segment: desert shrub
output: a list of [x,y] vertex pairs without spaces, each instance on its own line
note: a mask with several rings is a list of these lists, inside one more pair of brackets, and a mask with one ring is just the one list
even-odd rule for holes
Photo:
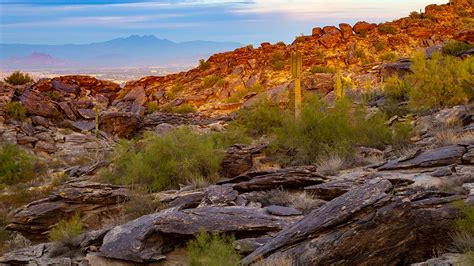
[[159,111],[160,109],[160,107],[158,103],[153,101],[154,102],[148,102],[146,105],[146,109],[148,113],[152,113],[156,111]]
[[281,41],[280,41],[275,44],[281,46],[286,46],[285,42]]
[[21,71],[16,71],[4,79],[4,81],[12,85],[23,85],[30,82],[33,82],[33,80],[28,74],[20,72]]
[[394,61],[398,59],[398,57],[396,53],[394,52],[387,52],[385,53],[380,56],[380,60],[385,61]]
[[21,121],[26,119],[27,115],[27,111],[26,109],[20,102],[16,101],[13,101],[5,105],[5,110],[8,115],[13,118]]
[[83,224],[81,219],[79,215],[75,214],[73,217],[68,220],[62,220],[52,228],[48,234],[49,240],[55,242],[68,242],[70,241],[84,232]]
[[412,11],[409,16],[412,19],[423,19],[423,13],[421,12]]
[[205,88],[210,88],[214,86],[217,83],[222,80],[221,78],[215,75],[210,75],[206,77],[205,77],[202,82],[202,87]]
[[256,84],[249,88],[242,88],[242,89],[237,91],[237,93],[233,95],[226,100],[227,103],[236,103],[243,99],[246,96],[251,93],[257,93],[257,94],[264,91],[264,90],[263,86],[259,84]]
[[45,92],[45,95],[49,97],[51,99],[55,101],[57,101],[61,100],[62,96],[61,95],[58,91],[50,90],[52,91]]
[[154,213],[160,210],[164,207],[162,202],[154,198],[153,194],[151,194],[146,189],[133,189],[129,195],[129,200],[124,203],[124,214],[127,215],[127,219],[130,220],[135,219],[148,214]]
[[203,59],[200,59],[199,62],[199,69],[203,71],[210,69],[211,65],[211,63]]
[[378,41],[374,46],[375,50],[381,52],[381,51],[385,50],[386,47],[386,43],[382,41]]
[[466,265],[472,265],[474,262],[474,205],[460,201],[454,203],[454,206],[460,210],[464,214],[462,218],[457,219],[455,224],[456,226],[456,232],[453,236],[453,241],[456,247],[465,254],[463,259]]
[[275,51],[270,55],[269,62],[273,69],[273,70],[277,71],[279,70],[283,70],[285,66],[285,56],[284,52]]
[[335,106],[331,107],[325,102],[315,98],[310,100],[303,105],[301,116],[299,120],[290,119],[285,122],[283,127],[277,131],[277,137],[274,144],[278,151],[282,152],[288,155],[289,163],[315,163],[318,159],[330,156],[339,156],[343,158],[352,155],[356,146],[361,145],[376,147],[381,147],[392,142],[392,134],[390,128],[385,124],[386,118],[382,113],[378,113],[367,118],[367,114],[365,109],[355,106],[345,99],[337,102]]
[[367,30],[361,30],[358,34],[358,36],[362,38],[366,38],[368,34]]
[[102,176],[114,184],[123,184],[128,185],[133,184],[146,186],[149,191],[157,191],[169,188],[176,188],[179,184],[188,183],[195,179],[204,179],[212,183],[218,179],[218,173],[220,169],[220,163],[224,155],[224,149],[228,144],[234,140],[230,137],[218,133],[200,134],[196,133],[187,128],[180,128],[172,131],[161,136],[157,136],[153,134],[147,134],[141,141],[123,141],[115,148],[111,159],[113,163],[114,167],[110,170],[102,172]]
[[387,78],[384,84],[383,91],[384,89],[384,94],[386,98],[394,99],[399,101],[403,101],[408,100],[408,93],[410,90],[410,85],[404,80],[400,79],[397,75],[390,76],[392,77]]
[[310,68],[310,72],[314,74],[317,73],[334,73],[337,71],[334,68],[326,66],[313,66]]
[[284,122],[286,113],[281,109],[278,105],[271,102],[267,99],[263,99],[262,101],[248,108],[241,109],[237,114],[236,118],[232,125],[233,126],[241,126],[248,135],[253,136],[259,136],[272,133],[278,128],[282,127]]
[[234,238],[232,237],[220,236],[216,234],[212,235],[205,232],[200,232],[197,236],[195,240],[192,240],[187,243],[187,256],[189,264],[193,266],[222,266],[220,265],[236,266],[240,265],[240,256],[235,250],[232,245]]
[[356,49],[354,52],[354,56],[360,59],[366,58],[366,54],[364,50],[362,49]]
[[411,107],[415,109],[425,109],[450,106],[466,103],[473,96],[472,87],[474,84],[474,58],[468,58],[464,60],[459,59],[449,56],[444,56],[438,52],[433,54],[431,60],[426,59],[425,54],[421,53],[415,56],[413,60],[412,69],[413,73],[406,77],[411,86],[409,93],[408,92]]
[[175,113],[182,113],[180,114],[187,113],[194,113],[196,112],[196,108],[191,105],[187,104],[183,104],[174,108],[172,112]]
[[394,26],[390,25],[383,24],[383,25],[378,26],[378,32],[380,33],[387,34],[391,34],[393,35],[398,33],[398,31]]
[[443,54],[446,55],[456,56],[470,49],[474,48],[474,46],[473,44],[469,44],[464,42],[460,42],[455,40],[452,40],[448,42],[443,46],[442,51]]
[[22,150],[18,146],[11,144],[5,144],[0,146],[0,184],[4,184],[11,185],[20,182],[28,181],[35,176],[35,172],[34,165],[35,158],[33,156]]

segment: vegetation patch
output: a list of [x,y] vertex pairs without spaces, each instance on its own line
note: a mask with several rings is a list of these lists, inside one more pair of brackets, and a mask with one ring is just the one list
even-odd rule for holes
[[49,239],[54,242],[65,243],[70,242],[70,241],[84,232],[84,227],[79,214],[75,214],[71,219],[61,221],[51,229],[48,235]]
[[388,34],[394,35],[398,33],[398,32],[397,28],[391,25],[381,24],[383,25],[379,25],[378,28],[377,27],[379,33]]
[[211,68],[211,63],[203,59],[200,59],[199,62],[199,69],[203,71],[207,70]]
[[474,46],[473,44],[469,44],[464,42],[460,42],[455,40],[452,40],[448,42],[443,46],[442,51],[443,54],[446,55],[456,56],[465,52],[470,49],[474,48]]
[[0,146],[0,184],[12,185],[20,182],[24,182],[30,180],[36,175],[34,167],[35,165],[35,159],[33,156],[22,150],[18,146],[11,144],[5,144]]
[[456,220],[456,228],[457,230],[453,237],[453,241],[457,248],[465,254],[463,259],[471,265],[474,263],[474,205],[459,201],[453,205],[462,212],[464,217]]
[[217,84],[218,83],[222,83],[222,79],[219,77],[215,75],[210,75],[206,77],[205,77],[202,82],[202,87],[205,88],[210,88]]
[[189,264],[193,266],[220,266],[224,265],[229,266],[236,266],[240,265],[240,257],[233,247],[232,244],[235,239],[232,237],[220,236],[216,234],[212,235],[205,232],[202,232],[197,235],[196,239],[188,242],[187,247],[187,256]]
[[387,52],[385,53],[380,56],[380,60],[385,61],[394,61],[398,59],[398,57],[396,53],[394,52]]
[[314,74],[317,73],[336,73],[336,70],[334,68],[326,66],[313,66],[310,68],[310,72]]
[[6,113],[12,118],[21,121],[25,120],[27,116],[27,111],[25,107],[18,101],[13,101],[5,105],[5,109]]
[[147,134],[141,141],[122,141],[115,149],[112,156],[113,168],[102,172],[102,176],[114,184],[137,185],[141,185],[148,190],[153,192],[171,188],[177,188],[179,184],[191,183],[195,179],[204,179],[211,183],[218,180],[218,173],[220,169],[220,164],[224,155],[224,149],[235,141],[234,136],[217,133],[199,134],[194,132],[187,128],[180,128],[163,135],[159,136],[152,134]]
[[33,80],[27,73],[23,73],[19,71],[16,71],[12,73],[12,74],[5,78],[4,79],[5,82],[10,84],[13,85],[23,85],[30,82],[33,82]]
[[286,56],[285,56],[284,52],[276,51],[272,53],[269,58],[269,62],[273,70],[278,71],[283,70],[285,67]]

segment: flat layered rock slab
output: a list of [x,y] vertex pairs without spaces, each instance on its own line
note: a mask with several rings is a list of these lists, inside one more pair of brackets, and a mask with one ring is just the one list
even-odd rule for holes
[[450,165],[455,163],[460,164],[462,163],[462,157],[466,151],[465,147],[457,145],[451,145],[423,152],[410,158],[403,160],[397,159],[399,160],[390,161],[377,169],[382,170],[388,170],[403,169],[421,167],[430,167]]
[[315,167],[309,166],[300,166],[296,167],[292,167],[270,171],[249,172],[226,180],[220,181],[219,184],[233,184],[233,189],[240,191],[244,191],[267,190],[281,187],[297,189],[312,185],[320,184],[326,182],[327,178],[321,175],[317,172]]
[[56,224],[60,221],[72,217],[76,212],[80,214],[84,223],[87,228],[98,228],[101,224],[103,219],[109,218],[119,214],[122,203],[128,200],[128,189],[118,186],[97,183],[81,182],[67,185],[54,192],[47,198],[35,201],[15,211],[14,215],[7,227],[8,230],[21,232],[27,238],[33,241],[43,241],[47,239],[47,232]]
[[155,261],[161,259],[163,254],[174,249],[177,245],[203,231],[214,233],[221,233],[250,236],[258,236],[270,232],[279,231],[297,220],[265,214],[264,209],[240,207],[207,207],[200,208],[183,210],[169,209],[153,214],[144,216],[123,225],[113,228],[104,238],[100,253],[104,257],[141,262]]

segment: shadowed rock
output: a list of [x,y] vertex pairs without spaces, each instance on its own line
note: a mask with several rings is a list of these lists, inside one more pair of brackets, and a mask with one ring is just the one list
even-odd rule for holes
[[394,188],[389,181],[384,179],[374,179],[361,186],[346,193],[307,215],[303,219],[278,233],[273,239],[243,259],[243,264],[247,265],[263,258],[282,257],[288,256],[294,259],[295,265],[330,265],[334,264],[351,265],[396,265],[423,260],[430,257],[432,250],[445,247],[449,244],[442,240],[448,239],[453,229],[452,223],[459,216],[459,212],[448,204],[460,197],[437,198],[438,195],[426,195],[410,201],[388,193]]

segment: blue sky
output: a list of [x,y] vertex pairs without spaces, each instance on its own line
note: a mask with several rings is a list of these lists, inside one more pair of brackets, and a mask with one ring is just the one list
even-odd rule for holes
[[125,37],[133,34],[151,35],[176,41],[205,40],[218,41],[233,41],[257,44],[264,41],[274,42],[279,41],[291,42],[298,35],[302,33],[309,34],[314,26],[336,25],[341,22],[354,23],[359,20],[374,22],[390,21],[399,17],[408,15],[410,11],[423,9],[427,4],[435,3],[439,4],[449,2],[438,0],[325,0],[222,0],[116,0],[104,1],[82,0],[0,0],[0,43],[60,44],[69,43],[87,43],[104,41],[119,37]]

